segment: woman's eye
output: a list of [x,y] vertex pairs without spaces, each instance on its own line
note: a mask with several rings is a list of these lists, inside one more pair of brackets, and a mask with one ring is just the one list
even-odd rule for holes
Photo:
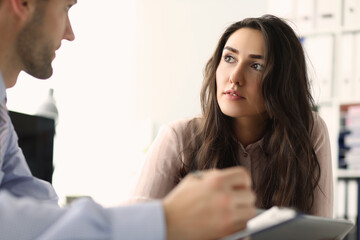
[[231,63],[235,62],[235,59],[231,56],[228,55],[224,57],[225,62]]
[[253,68],[258,71],[262,71],[263,69],[263,65],[259,64],[260,63],[256,63],[252,65]]

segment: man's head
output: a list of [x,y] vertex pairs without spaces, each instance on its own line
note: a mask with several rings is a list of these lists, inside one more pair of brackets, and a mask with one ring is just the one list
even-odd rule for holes
[[60,46],[63,39],[71,41],[74,40],[74,36],[69,19],[68,12],[71,6],[75,4],[78,0],[0,0],[0,71],[4,79],[7,88],[12,87],[16,82],[17,77],[20,71],[24,71],[37,78],[44,79],[48,78],[52,75],[53,71],[51,64],[55,56],[55,52]]
[[[22,70],[37,78],[44,79],[48,78],[52,75],[53,71],[51,64],[55,56],[55,52],[60,46],[63,39],[71,41],[74,40],[74,35],[70,23],[68,15],[68,11],[72,5],[76,4],[76,0],[33,0],[35,5],[32,15],[19,33],[16,40],[16,48],[20,63],[22,64]],[[22,1],[20,0],[12,0],[15,1]]]

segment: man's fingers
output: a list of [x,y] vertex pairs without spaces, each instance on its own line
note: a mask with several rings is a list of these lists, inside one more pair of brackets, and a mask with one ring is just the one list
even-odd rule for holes
[[233,203],[236,208],[249,207],[254,207],[255,199],[256,201],[256,196],[252,190],[250,189],[246,190],[244,190],[233,192]]

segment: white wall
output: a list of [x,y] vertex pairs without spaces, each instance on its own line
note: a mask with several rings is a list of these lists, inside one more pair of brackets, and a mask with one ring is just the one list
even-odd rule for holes
[[113,0],[100,1],[94,0],[80,1],[71,11],[71,18],[76,37],[74,43],[64,42],[53,65],[55,70],[51,80],[41,81],[21,73],[17,86],[8,91],[8,103],[9,109],[30,113],[34,113],[45,97],[49,87],[54,88],[59,111],[59,121],[56,131],[54,155],[55,170],[53,182],[60,197],[68,195],[90,195],[99,202],[105,205],[114,205],[126,198],[134,183],[142,158],[142,151],[151,140],[151,124],[158,126],[172,120],[200,113],[199,98],[203,67],[210,56],[221,34],[230,23],[249,16],[258,16],[264,13],[266,8],[266,0],[247,1],[243,0],[139,0],[135,1]]

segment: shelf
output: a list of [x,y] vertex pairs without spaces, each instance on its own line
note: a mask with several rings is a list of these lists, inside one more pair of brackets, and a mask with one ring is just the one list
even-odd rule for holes
[[360,169],[352,170],[354,169],[338,169],[337,172],[337,178],[360,178]]

